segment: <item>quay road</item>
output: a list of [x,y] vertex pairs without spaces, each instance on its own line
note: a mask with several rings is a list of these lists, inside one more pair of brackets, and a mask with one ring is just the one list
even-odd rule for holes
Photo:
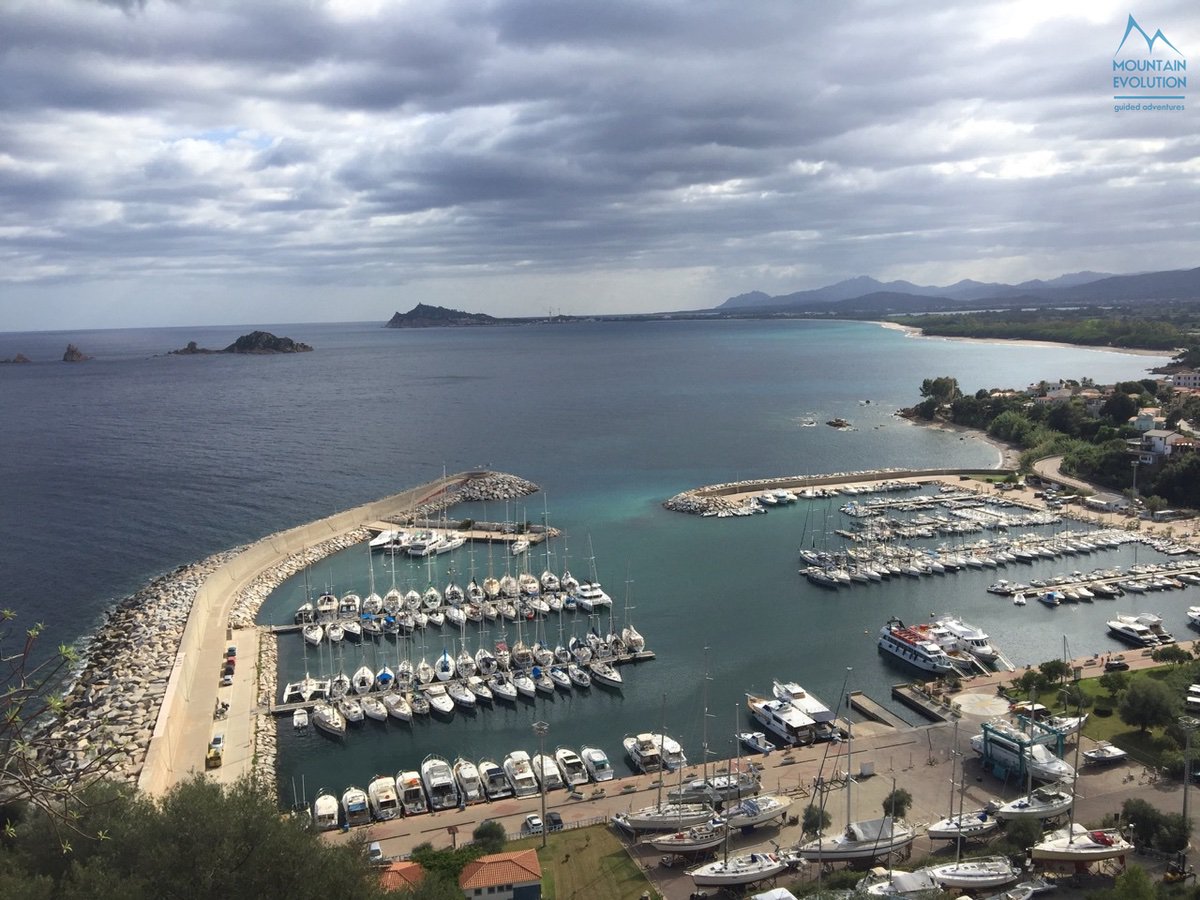
[[[257,628],[229,629],[228,622],[235,600],[259,576],[304,549],[390,517],[410,516],[418,506],[484,472],[463,472],[309,523],[264,537],[213,572],[198,589],[169,679],[138,784],[139,788],[152,794],[162,794],[177,782],[204,768],[208,744],[214,733],[225,735],[223,766],[210,772],[218,782],[229,783],[250,772],[256,753],[254,738],[260,719],[269,728],[275,725],[259,704],[257,674],[260,663]],[[221,663],[228,645],[237,645],[237,664],[232,687],[220,687]],[[214,712],[223,701],[230,705],[225,720],[215,720]]]
[[[982,767],[968,745],[981,723],[1006,712],[1007,704],[996,691],[1021,673],[1000,672],[965,679],[963,691],[952,696],[964,709],[957,732],[953,724],[890,727],[877,722],[856,723],[853,727],[852,756],[847,766],[846,742],[819,744],[740,760],[743,767],[752,761],[761,766],[762,790],[791,797],[790,815],[801,817],[809,802],[821,803],[816,778],[828,786],[826,809],[832,817],[831,834],[846,826],[848,799],[855,819],[879,817],[883,800],[897,783],[913,795],[913,804],[906,821],[921,827],[944,817],[959,797],[951,782],[957,778],[955,750],[963,754],[966,772],[965,809],[978,808],[993,798],[1011,799],[1024,793],[1024,784],[1004,783]],[[441,849],[470,841],[471,833],[485,818],[500,822],[512,838],[518,837],[525,814],[540,812],[540,796],[473,805],[466,808],[377,823],[347,832],[326,832],[328,842],[379,841],[387,858],[404,857],[422,841]],[[1182,807],[1182,784],[1152,780],[1141,764],[1132,762],[1104,767],[1081,766],[1076,795],[1076,821],[1091,825],[1119,809],[1123,801],[1136,796],[1165,812],[1179,812]],[[639,775],[606,782],[604,798],[591,797],[596,785],[586,785],[578,801],[560,789],[546,794],[546,810],[560,812],[566,828],[606,822],[612,814],[655,804],[658,796],[657,776]],[[682,867],[662,867],[662,852],[634,845],[628,850],[653,884],[669,900],[686,900],[696,889]],[[769,824],[731,838],[730,855],[792,847],[802,839],[799,824]],[[953,861],[953,842],[932,842],[922,835],[915,842],[911,858],[915,863],[933,852],[937,861]],[[1093,656],[1072,661],[1090,678],[1102,673],[1103,657]],[[1132,670],[1154,665],[1147,653],[1125,653]],[[684,781],[702,776],[701,769],[693,764],[683,772]],[[856,778],[848,798],[842,774],[849,770]],[[816,866],[808,866],[792,877],[817,878]],[[666,775],[663,797],[679,777]],[[1066,759],[1074,765],[1074,745],[1069,743]],[[625,764],[619,753],[610,757],[618,768]],[[1135,856],[1129,861],[1145,866],[1148,860]],[[1086,737],[1080,750],[1094,746]],[[1189,650],[1200,642],[1181,642]]]

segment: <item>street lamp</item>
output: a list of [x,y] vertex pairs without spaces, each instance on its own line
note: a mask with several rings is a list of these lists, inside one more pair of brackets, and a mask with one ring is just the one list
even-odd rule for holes
[[1193,732],[1200,726],[1200,720],[1189,716],[1181,716],[1178,721],[1178,725],[1185,733],[1183,805],[1183,816],[1185,824],[1185,829],[1189,827],[1188,791],[1191,778],[1191,740]]
[[[546,788],[544,771],[539,771],[541,813],[542,829],[542,838],[541,845],[543,849],[547,846],[546,799]],[[543,721],[534,722],[532,727],[539,740],[539,756],[543,758],[539,760],[539,767],[543,765],[545,752],[545,737],[549,730],[549,724]]]

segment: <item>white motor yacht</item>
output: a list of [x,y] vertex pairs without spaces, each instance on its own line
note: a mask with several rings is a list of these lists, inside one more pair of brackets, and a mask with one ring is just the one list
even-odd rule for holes
[[395,778],[391,776],[377,776],[369,783],[367,791],[370,808],[375,820],[384,821],[398,817],[401,811]]
[[397,787],[400,794],[401,806],[406,817],[425,813],[429,811],[427,799],[422,783],[421,777],[417,771],[402,771],[397,774]]
[[371,822],[371,813],[367,793],[360,788],[351,785],[342,794],[342,807],[345,823],[351,827],[368,824]]
[[459,756],[454,763],[452,768],[460,793],[462,801],[467,804],[471,804],[483,801],[485,797],[479,771],[475,764],[469,760]]
[[599,783],[611,780],[616,776],[605,752],[597,747],[581,747],[580,756],[586,769],[592,780]]
[[521,797],[536,795],[539,790],[538,781],[532,766],[529,754],[521,750],[516,750],[509,754],[504,761],[503,768],[515,795]]
[[659,746],[652,733],[642,733],[634,736],[626,736],[623,740],[623,746],[635,770],[644,773],[660,772],[663,768]]
[[319,831],[332,830],[339,827],[339,807],[337,797],[321,788],[314,800],[312,807],[312,817],[314,825]]
[[569,789],[588,783],[588,773],[583,761],[577,753],[569,748],[558,747],[553,756],[562,776],[563,783]]
[[423,762],[421,768],[421,777],[433,811],[455,808],[459,805],[459,795],[451,767],[445,759],[431,754]]
[[485,759],[479,762],[478,771],[484,792],[488,800],[493,801],[513,796],[513,789],[506,776],[502,767],[494,761]]
[[564,787],[563,777],[553,757],[549,755],[535,754],[532,760],[532,768],[542,790],[547,791],[560,789]]

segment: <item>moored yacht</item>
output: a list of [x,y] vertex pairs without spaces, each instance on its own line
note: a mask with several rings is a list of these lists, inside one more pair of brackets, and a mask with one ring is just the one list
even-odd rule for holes
[[564,784],[563,777],[553,757],[549,755],[535,754],[532,759],[531,764],[541,790],[546,792],[563,788]]
[[459,805],[459,794],[451,767],[445,759],[431,754],[423,762],[421,768],[421,777],[433,811],[453,808]]
[[429,811],[426,795],[422,785],[421,777],[417,771],[402,771],[397,774],[397,786],[400,793],[400,802],[405,816],[411,816],[425,813]]
[[586,747],[581,747],[580,756],[586,769],[593,781],[602,782],[613,780],[615,773],[604,751],[598,748]]
[[520,797],[536,795],[539,790],[538,782],[531,764],[529,754],[521,750],[515,750],[505,758],[503,766],[504,772],[512,787],[515,796]]
[[395,777],[390,776],[376,776],[368,785],[367,793],[372,814],[376,820],[383,821],[393,819],[400,815],[400,807]]
[[494,761],[485,759],[479,762],[478,771],[486,797],[492,801],[513,796],[513,789],[505,775],[503,768]]
[[981,629],[964,621],[956,616],[944,615],[935,619],[935,624],[939,626],[952,638],[953,644],[949,649],[967,653],[986,663],[992,663],[997,657],[997,651],[990,643],[988,635]]
[[771,736],[785,746],[809,744],[815,740],[816,732],[816,724],[812,718],[786,700],[771,700],[746,693],[747,705],[752,715],[767,731]]
[[485,797],[479,771],[473,762],[460,756],[453,765],[452,770],[459,789],[462,803],[471,804],[483,801]]
[[339,825],[339,807],[337,797],[321,788],[314,800],[312,807],[312,817],[314,825],[320,831],[336,829]]
[[369,824],[371,820],[371,813],[366,792],[354,786],[349,786],[342,795],[342,806],[345,823],[352,827],[359,825]]
[[559,747],[554,754],[554,759],[560,770],[564,784],[570,789],[588,782],[588,773],[583,761],[577,753],[569,748]]
[[642,733],[634,736],[626,736],[623,740],[623,746],[635,770],[644,773],[651,773],[661,771],[663,767],[659,746],[651,733]]
[[1126,621],[1135,618],[1130,616],[1118,616],[1117,618],[1106,623],[1108,630],[1112,636],[1126,643],[1136,647],[1153,647],[1158,646],[1159,640],[1147,626],[1137,621]]

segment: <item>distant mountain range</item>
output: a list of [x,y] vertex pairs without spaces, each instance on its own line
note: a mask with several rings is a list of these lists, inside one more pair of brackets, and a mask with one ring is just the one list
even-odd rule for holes
[[1200,268],[1129,275],[1115,275],[1085,271],[1065,275],[1049,280],[1032,280],[1013,285],[963,280],[947,286],[923,286],[904,281],[881,282],[873,278],[861,276],[816,289],[772,296],[758,290],[730,298],[714,309],[716,313],[851,312],[871,314],[989,308],[1037,305],[1096,305],[1153,300],[1200,300]]

